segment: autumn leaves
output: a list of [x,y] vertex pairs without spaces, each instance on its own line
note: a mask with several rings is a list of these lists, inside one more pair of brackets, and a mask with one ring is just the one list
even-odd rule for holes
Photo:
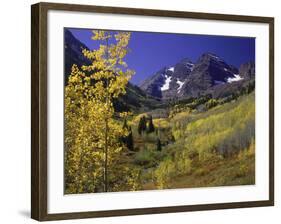
[[112,100],[126,93],[125,88],[127,84],[134,72],[128,68],[124,58],[129,51],[128,46],[130,36],[130,32],[121,32],[115,33],[103,31],[93,31],[92,39],[100,43],[99,48],[94,50],[83,50],[84,56],[92,62],[90,65],[83,65],[80,69],[77,65],[73,65],[71,73],[69,77],[68,84],[65,88],[65,193],[72,193],[101,192],[116,191],[124,189],[135,189],[139,185],[134,181],[139,172],[123,165],[122,161],[126,159],[126,145],[119,140],[130,133],[122,127],[122,120],[123,114],[117,114],[114,109]]

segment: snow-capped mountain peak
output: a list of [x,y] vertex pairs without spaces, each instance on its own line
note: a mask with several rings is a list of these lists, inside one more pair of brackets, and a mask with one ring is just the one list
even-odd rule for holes
[[255,69],[254,68],[254,63],[246,63],[240,66],[241,71],[235,67],[226,63],[223,59],[216,55],[209,53],[205,53],[194,63],[186,57],[176,64],[168,67],[163,68],[144,81],[140,86],[140,88],[150,95],[159,98],[166,99],[171,98],[194,97],[214,91],[216,89],[226,85],[232,85],[239,86],[241,83],[254,78]]

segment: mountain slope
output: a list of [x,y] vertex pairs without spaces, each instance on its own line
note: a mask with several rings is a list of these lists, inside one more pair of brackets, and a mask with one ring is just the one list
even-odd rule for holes
[[162,103],[159,99],[155,99],[155,98],[147,94],[137,86],[132,84],[129,82],[126,88],[126,94],[118,98],[119,99],[114,102],[115,109],[119,112],[124,111],[128,111],[143,112],[151,110],[151,109],[155,109],[162,105]]
[[237,75],[238,71],[235,67],[229,65],[216,55],[208,53],[204,53],[198,60],[195,65],[193,70],[188,78],[185,82],[180,93],[180,96],[192,96],[196,97],[199,95],[203,95],[205,91],[216,85],[221,84],[228,82],[232,79]]
[[86,45],[85,45],[73,36],[73,35],[68,29],[64,29],[64,65],[65,79],[65,83],[67,83],[68,76],[70,75],[72,65],[75,64],[79,66],[86,65],[90,64],[90,62],[87,58],[86,59],[82,53],[83,48],[84,49],[88,49]]
[[158,98],[170,98],[179,93],[184,83],[184,80],[189,76],[193,69],[194,65],[188,58],[185,58],[178,63],[173,66],[169,67],[165,67],[161,69],[149,78],[145,80],[141,83],[140,88],[150,95],[151,95]]

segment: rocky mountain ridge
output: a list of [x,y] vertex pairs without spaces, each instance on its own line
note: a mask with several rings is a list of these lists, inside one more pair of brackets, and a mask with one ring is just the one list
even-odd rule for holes
[[247,62],[241,65],[239,69],[234,66],[228,64],[220,57],[212,53],[205,53],[200,56],[198,60],[194,63],[187,58],[182,60],[173,66],[163,68],[141,83],[140,88],[148,94],[161,99],[196,97],[208,93],[217,92],[223,85],[231,87],[244,85],[244,83],[254,79],[255,75],[255,66],[253,62]]

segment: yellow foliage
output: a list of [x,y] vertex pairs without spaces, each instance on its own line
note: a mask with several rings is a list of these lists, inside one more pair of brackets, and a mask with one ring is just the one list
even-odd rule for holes
[[190,115],[190,111],[182,111],[184,112],[177,113],[173,116],[172,120],[173,122],[177,122],[183,119],[185,119]]
[[251,143],[248,148],[246,148],[242,150],[238,153],[238,159],[241,160],[245,158],[250,157],[254,155],[255,155],[255,142],[253,138],[251,141]]
[[169,188],[169,186],[168,184],[174,176],[175,172],[175,163],[171,160],[169,159],[164,162],[160,163],[159,167],[158,168],[154,173],[156,181],[157,187],[160,189]]
[[[122,187],[127,187],[127,189],[136,189],[137,184],[132,179],[128,178],[133,169],[129,170],[122,166],[122,158],[125,158],[124,153],[127,149],[120,141],[120,137],[128,135],[127,130],[124,130],[121,123],[114,119],[115,113],[113,105],[113,99],[125,93],[125,88],[129,80],[133,74],[133,71],[128,69],[126,64],[123,60],[128,51],[128,45],[130,37],[130,33],[126,32],[120,32],[114,35],[109,32],[103,31],[93,31],[93,40],[101,41],[99,49],[90,51],[84,49],[82,52],[86,58],[92,61],[92,65],[84,65],[80,68],[74,64],[65,89],[65,179],[66,193],[98,192],[103,191],[116,191],[122,180]],[[109,40],[114,37],[116,44],[109,44]],[[130,176],[135,179],[136,174]],[[129,115],[123,113],[123,117]]]
[[167,119],[159,118],[158,119],[154,119],[153,122],[155,127],[160,128],[160,127],[163,128],[168,128],[169,126],[169,121]]
[[[172,132],[176,141],[174,146],[177,150],[172,158],[162,161],[154,172],[156,181],[159,188],[169,188],[169,184],[172,178],[182,175],[187,175],[191,172],[193,164],[193,159],[189,157],[189,152],[195,152],[198,156],[198,161],[202,164],[215,159],[220,161],[225,156],[233,154],[238,154],[238,158],[242,159],[246,157],[250,157],[254,155],[255,151],[255,145],[254,141],[255,133],[255,107],[254,94],[250,94],[233,105],[232,103],[227,104],[222,107],[215,107],[206,112],[195,114],[189,114],[189,112],[176,114],[171,120]],[[243,176],[248,171],[245,167],[241,167],[237,175]],[[203,175],[207,172],[202,170],[195,175]]]

